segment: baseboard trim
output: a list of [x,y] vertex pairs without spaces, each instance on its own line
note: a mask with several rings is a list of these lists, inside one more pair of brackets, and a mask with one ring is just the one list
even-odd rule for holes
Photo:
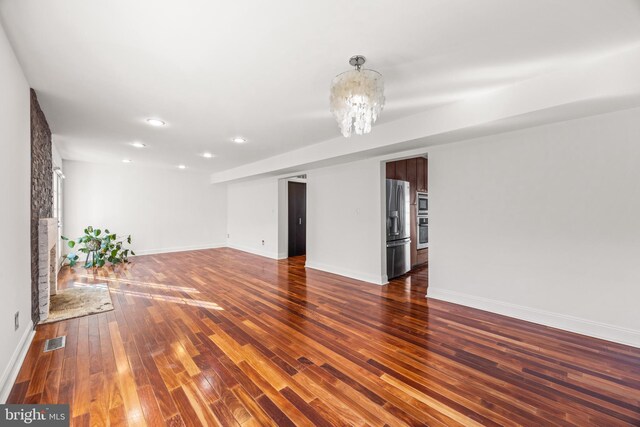
[[4,404],[9,396],[11,390],[18,375],[27,353],[35,335],[35,331],[33,328],[33,323],[30,321],[17,346],[4,372],[0,381],[0,402]]
[[233,244],[226,244],[225,246],[230,248],[260,256],[266,257],[272,259],[276,259],[276,260],[280,259],[280,253],[261,250],[246,246]]
[[164,248],[141,250],[135,250],[136,256],[145,255],[159,254],[166,253],[179,252],[210,249],[226,247],[226,243],[216,243],[218,244],[198,245],[178,247]]
[[448,290],[428,288],[427,297],[495,313],[543,325],[622,344],[640,348],[640,331],[621,327],[567,315],[533,308],[505,302]]
[[384,277],[380,276],[375,276],[371,275],[326,264],[310,261],[306,260],[305,267],[308,268],[322,271],[342,276],[362,281],[378,285],[385,285],[387,282]]

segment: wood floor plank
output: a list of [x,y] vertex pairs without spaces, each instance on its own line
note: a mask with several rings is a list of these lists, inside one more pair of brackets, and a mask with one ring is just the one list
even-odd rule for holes
[[117,322],[109,322],[109,328],[117,369],[117,379],[120,384],[120,389],[124,406],[126,411],[126,415],[127,423],[132,426],[142,426],[146,425],[143,414],[134,379],[124,347]]
[[[72,425],[263,426],[287,425],[456,426],[490,425],[629,426],[640,425],[640,349],[621,345],[426,298],[427,271],[424,267],[381,287],[304,267],[304,256],[277,261],[226,248],[134,257],[132,265],[94,270],[63,268],[58,279],[60,288],[107,283],[114,305],[114,311],[37,327],[36,334],[7,403],[70,403]],[[61,335],[68,337],[65,349],[43,353],[44,340]]]

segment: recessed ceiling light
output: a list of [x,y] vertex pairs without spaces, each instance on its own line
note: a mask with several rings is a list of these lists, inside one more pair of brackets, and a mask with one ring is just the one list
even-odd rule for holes
[[203,157],[208,158],[212,158],[215,156],[212,153],[208,152],[204,152],[202,155]]
[[136,148],[145,148],[146,146],[147,145],[141,142],[136,142],[138,141],[134,142],[131,145]]
[[241,143],[245,143],[247,140],[245,138],[238,136],[239,137],[234,137],[232,140],[233,142],[241,144]]
[[179,167],[177,168],[182,169],[186,169],[186,165],[182,164],[181,164],[177,166]]
[[160,126],[164,126],[166,123],[162,120],[155,118],[149,118],[146,120],[148,124],[159,127]]
[[132,160],[130,159],[123,159],[122,162],[125,163],[132,163]]

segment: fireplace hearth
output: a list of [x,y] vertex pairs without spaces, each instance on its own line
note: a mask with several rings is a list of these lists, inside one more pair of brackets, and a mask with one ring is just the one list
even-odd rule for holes
[[38,257],[39,255],[38,274],[39,305],[40,321],[46,320],[49,315],[50,295],[57,295],[57,267],[58,257],[57,250],[58,234],[57,219],[53,218],[45,218],[39,220],[38,235]]

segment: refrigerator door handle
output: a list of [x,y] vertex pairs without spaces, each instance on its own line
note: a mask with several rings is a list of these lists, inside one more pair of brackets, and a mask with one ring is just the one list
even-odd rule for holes
[[406,236],[406,229],[407,225],[404,220],[405,218],[406,210],[405,201],[404,186],[400,186],[400,198],[402,210],[402,236]]
[[398,184],[396,187],[396,198],[398,209],[398,234],[403,235],[403,225],[402,221],[403,215],[404,214],[403,209],[401,188]]
[[387,242],[387,247],[393,247],[402,246],[410,243],[411,241],[412,240],[408,238],[406,239],[399,240]]
[[401,206],[402,212],[402,236],[406,236],[406,228],[407,224],[405,224],[404,220],[406,215],[405,196],[405,190],[404,185],[401,185],[399,189]]

